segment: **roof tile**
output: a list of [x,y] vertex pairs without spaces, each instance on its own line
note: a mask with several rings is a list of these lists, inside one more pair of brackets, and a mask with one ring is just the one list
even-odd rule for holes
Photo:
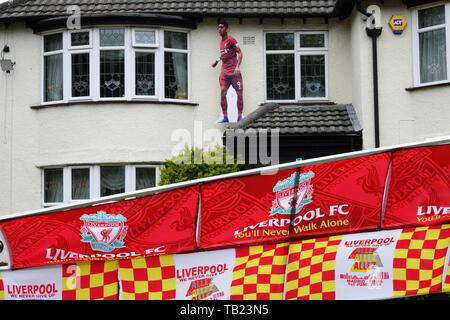
[[185,1],[179,0],[94,0],[90,1],[80,0],[15,0],[11,4],[7,3],[0,5],[0,19],[37,16],[42,17],[51,17],[67,15],[67,6],[72,5],[78,5],[82,13],[89,14],[108,14],[120,12],[135,13],[137,12],[142,13],[189,14],[197,14],[213,16],[218,15],[263,15],[268,14],[276,16],[293,15],[303,16],[322,15],[328,15],[335,7],[337,0],[309,1],[221,1],[210,0],[204,1],[189,0]]
[[229,130],[243,129],[244,131],[248,129],[279,129],[281,134],[333,134],[358,132],[362,130],[356,115],[356,113],[352,105],[345,105],[341,104],[335,105],[320,105],[304,106],[300,105],[292,106],[281,106],[274,104],[270,104],[262,107],[250,114],[243,120],[237,123],[229,126]]

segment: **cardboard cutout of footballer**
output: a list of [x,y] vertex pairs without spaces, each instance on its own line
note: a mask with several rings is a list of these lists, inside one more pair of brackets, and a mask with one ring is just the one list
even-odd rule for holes
[[222,118],[216,122],[218,123],[236,122],[243,119],[243,82],[240,70],[240,66],[243,58],[243,54],[236,39],[229,35],[228,34],[228,24],[225,20],[219,23],[218,28],[219,33],[222,39],[220,43],[220,57],[212,63],[212,67],[215,68],[221,60],[222,64],[219,80],[221,91],[221,100]]

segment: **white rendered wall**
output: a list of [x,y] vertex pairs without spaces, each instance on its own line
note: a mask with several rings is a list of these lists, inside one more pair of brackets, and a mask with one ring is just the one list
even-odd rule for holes
[[[405,89],[413,86],[412,31],[411,9],[406,8],[400,0],[386,2],[382,5],[376,1],[372,3],[381,6],[381,22],[383,29],[382,33],[378,40],[378,59],[380,134],[380,145],[385,146],[410,142],[438,136],[448,135],[450,131],[450,109],[447,104],[450,99],[450,86],[423,88],[413,91],[406,91]],[[366,25],[360,13],[355,10],[350,18],[352,23],[351,33],[353,84],[353,103],[359,115],[364,129],[363,133],[365,149],[374,147],[373,102],[372,71],[372,43],[365,30]],[[402,35],[394,35],[388,25],[391,15],[404,15],[408,24]],[[371,4],[364,2],[365,6]]]

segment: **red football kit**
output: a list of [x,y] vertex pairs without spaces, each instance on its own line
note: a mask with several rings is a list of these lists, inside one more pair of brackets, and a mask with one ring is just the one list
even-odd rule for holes
[[[235,70],[238,63],[237,54],[240,50],[239,46],[235,38],[228,35],[220,41],[220,56],[222,63],[222,67],[219,79],[220,86],[228,88],[231,84],[236,91],[237,95],[237,100],[238,116],[242,115],[243,109],[243,99],[242,95],[243,89],[243,84],[242,77],[240,72],[235,75]],[[221,96],[221,104],[222,112],[226,117],[227,113],[227,102],[226,97]]]

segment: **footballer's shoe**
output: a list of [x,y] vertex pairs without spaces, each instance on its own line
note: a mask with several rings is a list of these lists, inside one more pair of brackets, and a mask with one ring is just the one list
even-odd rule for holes
[[242,116],[238,116],[237,120],[238,122],[244,119],[244,116],[240,115]]
[[228,117],[225,116],[220,120],[215,123],[228,123],[229,121]]

